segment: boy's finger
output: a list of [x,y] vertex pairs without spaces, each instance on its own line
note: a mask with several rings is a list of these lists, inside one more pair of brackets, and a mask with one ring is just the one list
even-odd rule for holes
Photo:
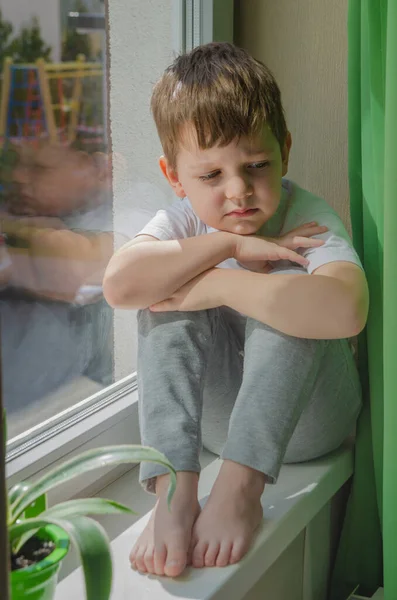
[[297,231],[303,228],[308,228],[318,226],[318,222],[314,221],[306,223],[298,226],[292,230],[291,231],[290,233],[293,232]]
[[291,244],[290,249],[304,248],[319,247],[323,245],[324,245],[325,241],[324,240],[307,237],[295,236],[292,241]]
[[325,241],[320,239],[308,237],[300,236],[294,236],[293,238],[285,240],[281,240],[279,243],[280,246],[291,250],[295,250],[299,248],[304,248],[319,247],[324,245]]
[[311,227],[318,226],[318,222],[316,221],[312,221],[310,222],[304,223],[296,227],[295,229],[299,229],[303,227]]
[[303,226],[298,228],[292,232],[286,235],[289,236],[292,234],[302,236],[311,236],[318,235],[324,233],[328,231],[328,228],[325,226],[315,226],[311,227],[305,226]]
[[313,229],[313,227],[317,227],[318,223],[313,221],[309,223],[305,223],[294,228],[288,231],[283,235],[285,236],[289,236],[297,233],[302,231],[303,230]]
[[285,250],[280,252],[280,259],[291,260],[289,261],[295,262],[303,266],[308,266],[309,262],[306,258],[297,253],[292,250],[285,249]]

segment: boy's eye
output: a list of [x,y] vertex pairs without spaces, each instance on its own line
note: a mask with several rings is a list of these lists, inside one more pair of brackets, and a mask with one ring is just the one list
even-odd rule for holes
[[262,169],[270,165],[269,161],[263,161],[261,162],[249,164],[249,168],[254,169]]
[[[258,170],[266,168],[271,163],[268,161],[261,161],[263,162],[253,163],[248,165],[248,169]],[[205,175],[198,177],[202,181],[207,181],[215,179],[220,173],[220,171],[218,170]]]
[[210,173],[199,177],[200,180],[203,181],[207,181],[215,178],[220,172],[221,171],[215,171]]

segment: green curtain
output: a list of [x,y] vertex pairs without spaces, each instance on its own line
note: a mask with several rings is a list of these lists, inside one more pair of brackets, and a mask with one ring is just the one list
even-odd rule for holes
[[331,598],[335,600],[345,600],[356,586],[363,595],[372,595],[380,584],[385,586],[385,600],[397,600],[397,464],[397,347],[397,130],[397,0],[350,0],[348,22],[349,49],[348,72],[349,106],[349,167],[351,210],[354,242],[362,258],[370,285],[371,305],[366,334],[361,337],[359,344],[359,358],[365,405],[358,424],[353,483],[335,566]]

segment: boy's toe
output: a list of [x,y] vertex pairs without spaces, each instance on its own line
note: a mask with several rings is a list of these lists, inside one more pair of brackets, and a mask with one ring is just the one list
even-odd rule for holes
[[193,546],[191,545],[188,550],[187,554],[186,563],[188,565],[192,565],[192,564]]
[[216,566],[219,567],[224,567],[228,565],[230,560],[232,547],[232,543],[230,542],[226,542],[221,545],[216,561]]
[[137,570],[137,568],[135,560],[130,560],[130,565],[133,570]]
[[135,544],[130,553],[129,558],[130,562],[132,566],[135,564],[137,549],[137,544]]
[[187,549],[183,548],[180,544],[170,542],[168,546],[167,551],[167,556],[165,564],[164,571],[165,575],[172,577],[176,577],[182,573],[186,566],[187,553]]
[[156,547],[154,554],[154,571],[156,575],[163,576],[164,574],[164,569],[167,553],[166,547],[165,544],[161,544],[160,546]]
[[154,564],[154,548],[151,544],[146,550],[144,557],[144,562],[146,569],[147,572],[153,574],[155,573]]
[[140,547],[137,549],[135,561],[136,567],[137,570],[143,573],[146,573],[145,556],[146,548],[144,547]]
[[194,548],[193,551],[192,558],[192,562],[193,566],[197,568],[201,568],[204,567],[204,557],[208,547],[208,543],[206,542],[198,542]]
[[205,554],[204,561],[204,565],[207,567],[211,567],[215,566],[216,560],[220,549],[220,545],[219,542],[214,542],[210,543]]
[[230,564],[233,564],[240,561],[241,559],[246,553],[248,551],[249,545],[246,540],[236,540],[233,544],[232,550],[230,556]]
[[187,557],[187,563],[188,565],[192,565],[193,557],[194,550],[198,543],[198,538],[196,534],[195,535],[195,530],[193,529],[192,535],[188,550]]

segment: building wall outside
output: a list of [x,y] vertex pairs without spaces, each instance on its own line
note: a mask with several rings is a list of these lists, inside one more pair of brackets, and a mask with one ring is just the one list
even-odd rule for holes
[[313,192],[325,198],[339,213],[349,228],[349,201],[347,163],[347,0],[336,0],[327,3],[316,0],[301,0],[294,2],[287,0],[237,0],[235,18],[235,41],[266,64],[273,71],[280,86],[288,123],[293,139],[289,177]]
[[98,13],[103,14],[105,9],[105,0],[60,0],[61,20],[63,27],[66,27],[69,12],[75,11],[80,6],[78,5],[85,7],[85,12],[94,13]]

